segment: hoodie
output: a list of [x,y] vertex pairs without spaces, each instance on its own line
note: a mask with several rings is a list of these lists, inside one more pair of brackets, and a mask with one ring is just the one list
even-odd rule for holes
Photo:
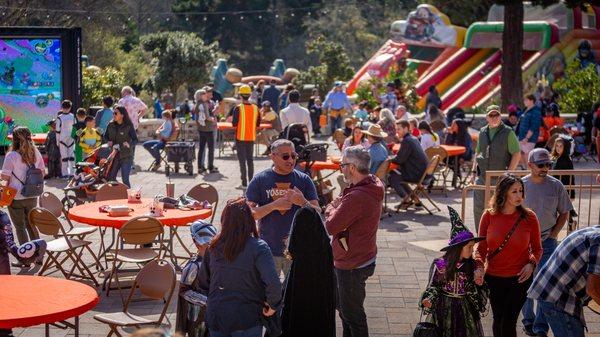
[[[337,269],[348,270],[362,267],[368,262],[375,259],[377,252],[376,235],[380,219],[384,194],[384,187],[381,181],[374,175],[370,175],[360,182],[345,189],[339,197],[327,206],[325,213],[326,219],[326,229],[332,237],[332,242],[334,265]],[[341,245],[344,240],[347,244],[347,250]]]

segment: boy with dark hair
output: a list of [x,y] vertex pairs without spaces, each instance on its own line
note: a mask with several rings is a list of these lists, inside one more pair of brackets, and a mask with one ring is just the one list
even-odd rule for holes
[[87,115],[84,120],[85,128],[81,132],[79,139],[79,145],[82,149],[84,158],[92,154],[95,150],[95,149],[101,145],[101,135],[95,127],[95,122],[94,117]]
[[74,151],[75,159],[75,163],[81,162],[83,158],[83,151],[80,145],[80,138],[82,130],[86,127],[85,119],[87,115],[85,108],[78,108],[76,114],[76,120],[71,131],[71,136],[75,141],[75,147]]
[[44,179],[50,179],[61,176],[61,168],[60,151],[57,143],[56,122],[54,119],[47,123],[49,130],[47,137],[44,144],[48,158],[48,172]]
[[104,130],[105,131],[108,124],[112,119],[112,112],[111,108],[114,104],[114,100],[112,96],[106,96],[102,98],[103,104],[103,109],[99,110],[96,114],[95,119],[95,124],[100,134],[104,134]]

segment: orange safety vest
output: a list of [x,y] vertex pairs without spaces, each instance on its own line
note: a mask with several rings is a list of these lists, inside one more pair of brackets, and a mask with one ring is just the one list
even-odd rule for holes
[[238,112],[239,112],[237,128],[236,133],[236,139],[242,141],[255,141],[256,139],[257,122],[259,114],[259,110],[257,105],[249,103],[243,103],[238,105]]

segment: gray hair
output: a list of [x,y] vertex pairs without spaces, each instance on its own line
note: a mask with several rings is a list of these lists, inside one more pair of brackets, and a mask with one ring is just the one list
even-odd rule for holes
[[271,152],[275,152],[278,148],[286,146],[287,146],[291,147],[295,152],[295,148],[294,143],[289,140],[285,139],[278,139],[271,144],[270,147]]
[[135,92],[132,87],[128,86],[124,86],[121,91],[122,96],[123,95],[126,95],[131,94],[129,95],[135,96]]
[[395,122],[395,118],[394,113],[389,109],[385,108],[380,110],[380,115],[382,119],[387,118],[387,120],[392,121],[390,122]]
[[197,102],[199,102],[202,95],[205,94],[206,94],[206,90],[202,89],[198,89],[194,94],[194,100]]
[[347,147],[344,151],[343,155],[347,163],[353,164],[357,169],[359,173],[364,174],[369,174],[371,158],[369,152],[362,145],[353,146]]

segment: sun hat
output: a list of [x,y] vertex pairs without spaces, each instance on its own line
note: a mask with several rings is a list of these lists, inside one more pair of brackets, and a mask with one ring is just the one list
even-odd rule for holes
[[217,229],[209,223],[203,220],[196,220],[190,227],[191,235],[194,242],[200,245],[208,244],[217,233]]
[[384,138],[388,136],[388,134],[387,133],[382,131],[381,126],[377,124],[374,124],[369,126],[368,130],[361,130],[363,134],[369,135],[373,137],[380,138]]
[[453,207],[447,206],[450,214],[451,230],[451,234],[449,242],[448,240],[448,245],[442,248],[441,251],[446,251],[454,247],[461,246],[465,245],[471,241],[478,242],[486,239],[483,237],[475,237],[473,233],[464,226],[463,222],[458,213]]

